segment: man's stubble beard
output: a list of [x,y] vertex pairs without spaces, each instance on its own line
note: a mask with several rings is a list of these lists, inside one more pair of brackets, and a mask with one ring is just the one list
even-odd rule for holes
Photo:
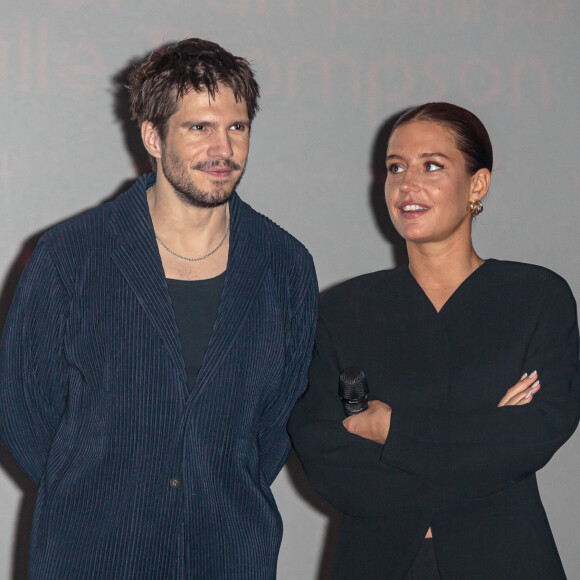
[[210,162],[194,164],[185,169],[181,159],[170,152],[163,150],[161,158],[161,166],[167,180],[173,188],[178,198],[184,203],[195,207],[206,208],[217,207],[226,203],[230,200],[242,178],[245,168],[241,172],[239,177],[231,187],[226,189],[227,181],[216,181],[214,188],[210,191],[200,189],[191,178],[189,171],[205,169],[216,166],[229,167],[234,170],[243,169],[240,165],[228,159]]

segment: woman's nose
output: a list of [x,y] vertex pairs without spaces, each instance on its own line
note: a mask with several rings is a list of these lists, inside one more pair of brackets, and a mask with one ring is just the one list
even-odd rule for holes
[[403,191],[409,191],[416,190],[418,186],[418,181],[416,173],[412,169],[407,169],[401,178],[399,187]]

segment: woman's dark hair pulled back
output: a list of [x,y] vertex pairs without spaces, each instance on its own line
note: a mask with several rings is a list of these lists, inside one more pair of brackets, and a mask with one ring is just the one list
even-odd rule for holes
[[463,153],[466,164],[466,169],[469,175],[474,175],[479,169],[486,168],[491,172],[493,164],[493,151],[491,142],[486,128],[477,116],[468,110],[456,105],[445,102],[431,102],[410,109],[401,115],[394,125],[391,135],[400,126],[412,121],[424,121],[436,123],[445,127],[452,131],[455,137],[458,150]]

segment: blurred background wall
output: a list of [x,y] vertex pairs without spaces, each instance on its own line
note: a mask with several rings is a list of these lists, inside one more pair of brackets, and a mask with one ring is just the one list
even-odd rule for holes
[[[249,165],[239,191],[243,198],[303,241],[315,258],[321,289],[358,274],[405,262],[405,250],[387,222],[382,200],[385,139],[394,117],[406,107],[430,100],[449,100],[473,110],[487,124],[497,157],[491,191],[475,227],[475,244],[480,255],[542,264],[563,275],[580,298],[580,261],[578,257],[580,202],[578,76],[580,5],[576,0],[205,0],[4,0],[0,20],[0,99],[2,103],[0,157],[0,271],[3,287],[0,305],[0,325],[4,320],[17,278],[40,233],[60,221],[111,198],[147,168],[138,133],[128,119],[125,96],[119,85],[128,66],[162,43],[192,36],[207,38],[252,61],[262,88],[262,109],[254,122]],[[286,525],[278,572],[281,580],[326,578],[336,532],[336,513],[313,493],[293,457],[273,486]],[[543,497],[569,579],[580,578],[580,553],[576,547],[580,507],[576,492],[580,473],[578,433],[539,475]],[[0,478],[0,579],[23,578],[34,488],[4,450],[2,454]]]

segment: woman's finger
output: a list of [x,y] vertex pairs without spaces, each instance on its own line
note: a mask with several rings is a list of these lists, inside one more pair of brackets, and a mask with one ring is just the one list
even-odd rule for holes
[[532,400],[534,395],[538,392],[541,387],[540,381],[536,380],[530,387],[523,391],[519,392],[513,396],[508,399],[504,404],[499,406],[505,406],[522,405],[530,403]]
[[515,397],[519,400],[518,394],[525,396],[526,392],[534,385],[538,378],[537,371],[534,371],[528,375],[524,374],[518,382],[514,386],[509,389],[499,402],[498,406],[504,406],[508,404],[516,404],[512,402],[508,403],[510,401]]
[[342,423],[346,430],[353,434],[379,443],[384,444],[388,434],[390,423],[391,407],[382,402],[377,400],[373,400],[368,402],[368,409],[357,414],[344,419]]

